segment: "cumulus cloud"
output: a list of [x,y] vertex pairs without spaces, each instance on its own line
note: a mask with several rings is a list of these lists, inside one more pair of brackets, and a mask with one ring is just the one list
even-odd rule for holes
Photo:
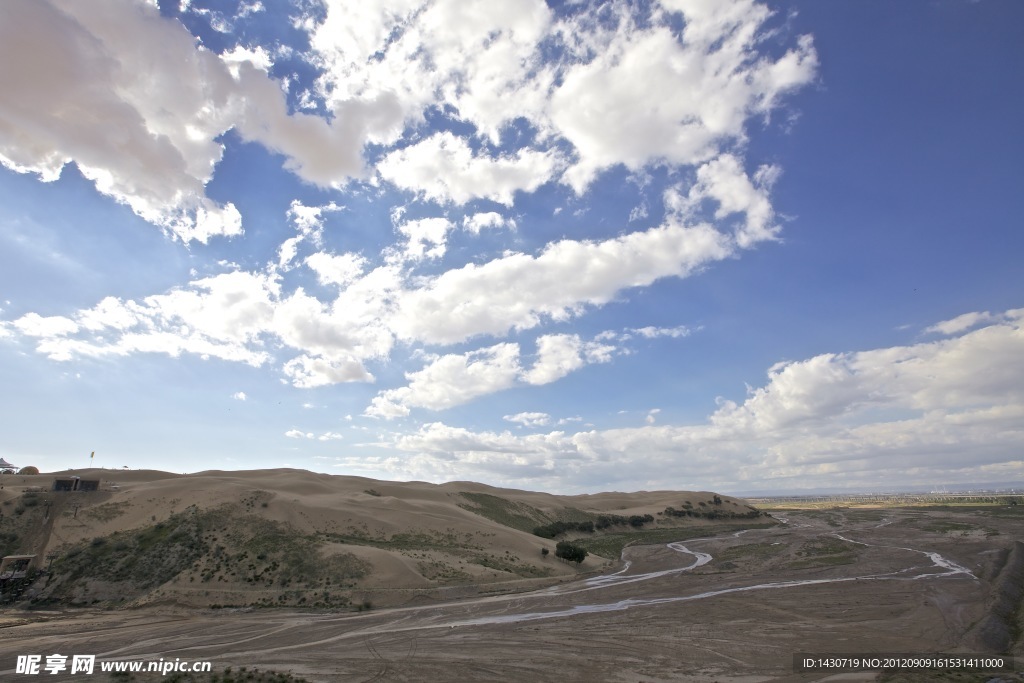
[[[315,98],[327,115],[290,111],[281,82],[268,75],[273,59],[264,46],[235,44],[219,56],[200,44],[178,20],[163,17],[152,2],[84,3],[17,0],[4,4],[0,32],[0,57],[20,67],[10,72],[0,109],[0,164],[51,182],[71,162],[101,191],[185,242],[242,233],[242,217],[234,204],[209,199],[205,190],[225,150],[221,138],[228,130],[283,156],[286,169],[321,187],[340,188],[354,178],[381,178],[431,201],[459,204],[485,198],[511,207],[518,192],[531,192],[557,177],[581,194],[603,170],[622,164],[635,171],[650,165],[699,166],[744,142],[746,121],[777,108],[781,96],[812,81],[818,61],[809,36],[802,37],[779,57],[760,51],[769,10],[751,0],[711,3],[618,4],[608,10],[582,5],[557,18],[542,0],[517,0],[494,6],[468,7],[454,0],[390,0],[365,8],[335,0],[324,3],[324,13],[296,18],[295,25],[310,32],[311,59],[323,74],[304,100]],[[741,247],[774,233],[765,208],[751,205],[751,188],[733,182],[728,189],[708,166],[700,185],[736,193],[732,199],[746,203],[750,225],[737,235]],[[247,3],[232,17],[196,7],[219,32],[263,9],[261,3]],[[429,110],[464,124],[465,132],[442,131],[418,138]],[[366,167],[367,144],[380,148],[373,169]],[[42,45],[48,46],[45,58],[28,58]],[[509,134],[518,126],[531,133],[518,139]],[[716,195],[727,212],[733,200]]]
[[311,388],[347,382],[367,382],[373,380],[373,376],[368,372],[360,361],[354,358],[330,358],[303,354],[286,362],[283,367],[283,372],[291,381],[294,386],[301,388]]
[[423,407],[435,410],[444,409],[465,403],[474,398],[512,387],[522,370],[519,364],[519,345],[514,343],[504,343],[462,354],[448,354],[440,357],[421,370],[405,375],[410,382],[407,386],[381,392],[366,410],[367,415],[378,417],[395,417],[409,414],[410,407]]
[[420,371],[406,374],[409,385],[380,392],[372,401],[364,414],[375,417],[392,418],[408,415],[411,408],[424,408],[437,411],[460,405],[479,397],[516,386],[546,384],[557,380],[589,364],[608,362],[616,348],[597,342],[584,342],[576,335],[541,335],[537,340],[537,357],[532,367],[524,368],[518,343],[503,343],[461,354],[448,354],[434,359]]
[[697,182],[691,186],[684,197],[675,187],[666,192],[665,203],[668,208],[683,217],[691,219],[701,215],[701,209],[709,199],[717,204],[713,216],[720,225],[733,214],[744,214],[744,220],[734,225],[732,230],[737,247],[748,248],[762,241],[774,239],[780,229],[774,223],[774,212],[768,194],[780,171],[777,166],[762,166],[756,172],[753,180],[748,176],[739,158],[731,154],[724,154],[700,166],[697,170]]
[[[843,354],[827,354],[771,367],[765,385],[752,389],[742,403],[724,400],[705,422],[691,425],[653,425],[657,410],[649,411],[646,427],[525,435],[473,431],[438,423],[425,424],[417,433],[394,436],[389,446],[410,453],[417,477],[431,470],[441,479],[445,470],[459,471],[460,476],[544,485],[554,490],[585,490],[589,482],[639,489],[650,485],[711,488],[722,483],[754,489],[810,487],[834,484],[833,473],[841,468],[849,486],[884,486],[897,478],[909,484],[1004,478],[1019,479],[1024,473],[1022,420],[1024,413],[1024,311],[1008,311],[999,321],[950,339]],[[395,476],[411,476],[402,461],[393,464]]]
[[[262,366],[273,358],[266,348],[267,340],[274,339],[303,353],[283,364],[282,370],[295,386],[308,388],[343,382],[373,380],[362,361],[388,354],[393,340],[389,332],[374,327],[373,312],[354,303],[348,309],[326,306],[300,289],[284,297],[274,274],[236,271],[196,280],[184,287],[137,301],[106,298],[93,308],[79,311],[72,318],[60,316],[43,317],[33,312],[4,325],[36,341],[36,350],[54,360],[67,361],[77,357],[121,356],[136,353],[161,353],[173,356],[187,353]],[[362,298],[356,287],[353,297]]]
[[[436,217],[394,222],[401,241],[375,256],[324,248],[327,215],[344,209],[333,202],[311,207],[295,200],[286,214],[295,229],[263,270],[209,276],[140,300],[110,298],[65,316],[26,315],[1,327],[3,333],[35,339],[37,350],[55,360],[139,353],[187,353],[279,368],[285,380],[303,389],[374,378],[367,364],[388,359],[394,345],[450,345],[561,322],[664,278],[685,277],[777,234],[769,191],[779,169],[767,166],[749,173],[741,154],[744,122],[777,106],[779,97],[813,78],[816,55],[808,38],[776,57],[759,52],[768,10],[749,0],[700,5],[615,5],[605,12],[584,4],[555,15],[542,0],[516,0],[492,8],[448,1],[390,0],[364,7],[330,0],[316,16],[296,17],[295,25],[309,33],[315,65],[323,71],[312,93],[325,116],[290,111],[283,84],[269,76],[274,57],[264,46],[235,44],[218,56],[197,42],[179,21],[162,17],[151,3],[95,4],[14,1],[0,10],[0,53],[26,66],[12,73],[10,97],[0,98],[0,163],[51,181],[72,161],[101,190],[186,242],[241,232],[241,215],[232,204],[211,201],[205,191],[223,152],[222,135],[230,130],[283,156],[285,166],[307,182],[336,189],[354,177],[386,181],[431,202],[469,206],[460,226],[468,232],[517,227],[514,219],[469,204],[480,198],[513,207],[518,196],[557,178],[582,192],[602,170],[621,164],[633,169],[660,163],[689,168],[693,182],[676,187],[666,196],[667,215],[654,227],[601,240],[561,239],[530,253],[513,252],[449,268],[448,240],[459,221]],[[501,356],[522,366],[452,393],[464,401],[507,386],[547,384],[588,364],[609,361],[615,346],[564,334],[539,336],[536,357],[524,361],[514,343]],[[410,377],[410,384],[378,395],[372,410],[381,415],[446,404]],[[486,350],[441,356],[454,365],[489,367]],[[620,335],[683,337],[685,328],[642,328]],[[459,124],[441,132],[425,127],[427,111]],[[263,7],[254,1],[223,21],[240,21]],[[53,46],[46,59],[20,60],[40,45]],[[313,274],[319,286],[295,287],[293,281]]]
[[[184,240],[207,241],[211,236],[240,234],[241,218],[233,204],[218,204],[206,197],[204,187],[222,153],[222,146],[213,140],[229,128],[231,76],[216,54],[196,49],[195,40],[180,24],[162,19],[155,7],[138,3],[90,5],[17,0],[4,4],[0,21],[0,59],[19,68],[9,70],[0,107],[0,163],[13,171],[36,174],[44,181],[57,180],[66,164],[74,162],[100,192],[130,206],[135,213]],[[47,46],[43,58],[39,46]]]
[[477,234],[486,229],[506,228],[514,230],[516,227],[516,221],[511,218],[507,218],[496,212],[484,212],[466,216],[462,226],[471,233]]
[[239,391],[240,392],[235,392],[232,396],[233,399],[241,401],[247,401],[247,396],[245,392]]
[[382,177],[403,189],[415,192],[426,198],[442,203],[464,204],[473,198],[485,198],[508,206],[512,206],[516,191],[532,192],[554,175],[558,162],[556,154],[526,149],[520,150],[515,155],[493,156],[474,153],[465,140],[447,132],[436,134],[420,142],[390,153],[376,166]]
[[413,260],[420,260],[426,258],[436,259],[444,255],[447,247],[447,233],[455,227],[448,219],[440,217],[433,217],[403,222],[398,225],[398,230],[407,240],[404,251],[405,256]]
[[[599,242],[564,240],[549,245],[536,256],[513,252],[479,265],[471,264],[432,276],[413,278],[399,259],[374,268],[361,254],[318,251],[298,261],[298,242],[284,242],[276,263],[261,272],[235,271],[193,281],[186,286],[136,301],[108,298],[69,317],[29,314],[11,323],[22,335],[39,339],[36,349],[56,360],[137,352],[192,353],[261,365],[272,359],[266,345],[271,340],[300,353],[280,366],[284,375],[294,386],[310,388],[343,382],[373,380],[365,362],[387,358],[396,340],[425,344],[451,344],[482,335],[500,336],[512,330],[527,330],[548,320],[561,321],[609,301],[626,288],[644,286],[664,277],[684,277],[709,262],[728,257],[734,250],[729,238],[706,224],[686,225],[671,223]],[[572,335],[542,335],[538,340],[538,359],[523,378],[527,383],[544,385],[586,364],[607,361],[615,349],[599,339],[587,343]],[[407,258],[426,257],[443,248],[453,224],[443,217],[400,223],[399,230],[408,237]],[[304,263],[322,284],[337,288],[322,300],[300,287],[289,293],[282,289],[283,264]],[[324,213],[338,206],[308,207],[294,203],[288,212],[302,240],[317,243]],[[393,405],[406,406],[405,402],[382,398],[381,410],[395,411]]]
[[538,326],[543,319],[564,320],[581,311],[586,304],[596,305],[605,304],[623,289],[648,285],[664,277],[685,277],[704,264],[726,258],[733,252],[728,239],[709,225],[686,226],[670,221],[665,225],[599,242],[564,240],[550,244],[537,256],[515,253],[479,265],[473,264],[447,271],[414,290],[407,292],[398,303],[394,328],[400,337],[435,343],[454,343],[479,334],[502,335],[512,329],[523,330]]
[[305,264],[316,273],[318,281],[322,284],[347,285],[355,281],[362,275],[367,264],[367,260],[359,254],[348,253],[340,254],[332,254],[324,252],[316,252],[305,259]]
[[555,381],[588,364],[609,362],[616,347],[598,342],[583,342],[578,335],[560,334],[542,335],[537,340],[537,359],[533,367],[523,374],[523,380],[529,384],[540,385]]
[[293,224],[296,230],[296,235],[285,240],[278,249],[278,262],[277,266],[280,270],[287,271],[291,269],[293,260],[296,256],[302,243],[307,241],[316,247],[321,247],[325,214],[340,211],[344,208],[332,202],[326,205],[318,206],[306,206],[297,200],[293,200],[287,213],[287,217]]
[[505,415],[503,419],[510,422],[517,423],[523,426],[531,427],[548,425],[552,419],[547,413],[539,412],[522,412],[512,415]]
[[341,186],[351,177],[364,175],[362,146],[378,129],[393,127],[399,115],[388,97],[340,102],[336,125],[318,116],[289,112],[280,85],[266,74],[271,60],[263,48],[234,47],[222,57],[202,47],[179,21],[162,17],[152,2],[84,3],[17,0],[3,5],[0,21],[0,59],[19,68],[9,71],[0,100],[0,164],[16,172],[36,174],[43,181],[55,181],[70,162],[104,194],[131,207],[136,214],[182,240],[206,242],[213,236],[241,234],[242,217],[233,203],[219,203],[207,197],[205,188],[225,149],[217,139],[230,129],[285,156],[285,166],[306,180],[324,186]]
[[324,432],[316,438],[320,441],[340,440],[344,438],[340,433],[334,432]]
[[[590,57],[568,68],[550,103],[552,122],[576,150],[578,159],[566,172],[563,180],[582,193],[599,171],[620,163],[635,171],[651,163],[694,166],[714,157],[732,140],[744,140],[744,123],[751,112],[769,111],[783,94],[812,80],[818,62],[809,37],[802,38],[797,46],[775,61],[757,53],[759,33],[770,12],[751,1],[713,3],[663,2],[670,14],[641,28],[628,5],[619,5],[615,26],[603,26],[587,15],[571,20],[565,30],[589,36],[580,48]],[[685,26],[681,41],[673,32],[670,15],[679,12]]]
[[[517,190],[530,191],[561,172],[561,179],[581,194],[602,170],[621,164],[635,171],[649,164],[698,165],[745,140],[744,125],[751,115],[770,113],[783,95],[813,80],[818,62],[810,37],[802,37],[783,55],[773,58],[760,51],[769,9],[750,0],[702,4],[666,2],[645,8],[625,3],[601,7],[581,5],[557,19],[541,0],[518,0],[496,7],[469,8],[455,1],[391,0],[363,9],[336,1],[326,2],[323,21],[309,19],[310,40],[324,73],[318,85],[319,96],[332,109],[357,98],[393,97],[401,123],[375,139],[387,145],[398,140],[402,126],[418,126],[433,107],[474,128],[475,134],[438,133],[388,154],[377,168],[383,178],[434,200],[462,204],[472,198],[487,198],[510,205]],[[536,131],[535,146],[506,144],[514,121],[525,122]],[[677,31],[680,18],[685,26],[681,37]],[[469,144],[482,138],[488,145]]]

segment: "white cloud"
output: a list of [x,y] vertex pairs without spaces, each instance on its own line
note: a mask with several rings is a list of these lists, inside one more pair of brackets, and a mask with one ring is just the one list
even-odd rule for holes
[[28,313],[12,323],[24,335],[35,337],[62,337],[77,332],[79,328],[78,324],[64,316],[56,316],[42,317],[35,313]]
[[[310,41],[325,71],[319,91],[332,108],[353,98],[393,97],[404,121],[418,124],[428,106],[451,107],[462,120],[470,121],[495,141],[504,125],[526,110],[539,111],[543,106],[543,94],[550,79],[540,68],[537,46],[543,41],[550,22],[550,11],[541,0],[516,0],[495,5],[467,5],[458,1],[390,0],[359,7],[336,0],[326,2],[326,16],[320,25],[310,22]],[[380,133],[379,142],[393,141],[397,129]]]
[[341,434],[334,432],[325,432],[316,438],[320,441],[340,440],[344,438]]
[[[242,272],[233,272],[193,281],[189,288],[172,290],[168,293],[147,297],[141,302],[105,299],[92,309],[79,311],[73,320],[61,317],[43,318],[31,312],[11,324],[25,335],[37,338],[37,351],[55,360],[65,361],[77,356],[125,355],[138,352],[163,353],[174,356],[187,352],[202,356],[242,362],[257,366],[267,362],[269,355],[260,349],[260,339],[272,317],[273,307],[271,301],[277,292],[277,284],[264,276]],[[85,338],[73,338],[76,333],[83,333]]]
[[313,432],[307,432],[297,429],[291,429],[284,433],[286,437],[298,439],[316,440],[324,442],[327,441],[340,440],[344,438],[342,434],[330,431],[322,433],[318,436]]
[[531,369],[523,374],[523,380],[529,384],[538,385],[546,384],[557,380],[582,367],[587,364],[609,362],[615,347],[595,342],[583,342],[578,335],[560,334],[542,335],[537,340],[537,360]]
[[265,8],[260,0],[256,0],[253,2],[247,3],[243,1],[239,5],[238,11],[235,16],[235,19],[241,19],[257,13],[264,12]]
[[462,354],[450,354],[442,356],[421,370],[405,375],[410,382],[407,386],[381,392],[366,410],[367,415],[378,417],[394,417],[408,414],[410,407],[423,407],[435,410],[445,409],[465,403],[477,397],[505,389],[514,385],[521,371],[519,363],[519,345],[514,343],[504,343]]
[[[511,121],[525,121],[538,132],[537,141],[551,151],[568,146],[576,160],[562,178],[581,193],[600,171],[622,163],[634,171],[650,164],[696,165],[745,140],[744,125],[751,115],[771,112],[782,95],[811,81],[818,63],[810,39],[804,36],[785,54],[773,58],[759,52],[769,10],[749,0],[716,3],[716,8],[668,2],[644,11],[633,5],[581,7],[560,20],[540,0],[519,0],[496,7],[470,7],[454,1],[390,0],[364,9],[330,1],[322,24],[310,19],[311,43],[324,70],[318,93],[332,110],[354,99],[392,96],[402,124],[378,132],[374,141],[389,144],[397,140],[402,126],[417,127],[432,107],[474,127],[478,136],[495,146],[506,137]],[[443,202],[462,203],[475,196],[510,204],[514,190],[534,188],[560,170],[562,162],[542,151],[519,148],[510,159],[485,147],[471,149],[467,139],[443,132],[390,155],[378,170],[397,185]],[[679,12],[686,24],[682,39],[675,32]]]
[[[232,204],[219,205],[205,197],[204,187],[223,150],[213,139],[231,127],[230,76],[216,55],[196,48],[194,39],[179,23],[162,19],[155,7],[140,3],[84,5],[79,3],[15,2],[6,5],[0,27],[0,60],[20,67],[9,72],[0,106],[0,163],[17,172],[38,174],[43,181],[56,180],[65,164],[74,162],[101,192],[129,205],[135,213],[182,239],[204,241],[217,234],[239,234],[240,216]],[[46,58],[23,58],[39,54],[39,45],[47,45]]]
[[294,386],[301,388],[311,388],[346,382],[363,382],[372,381],[373,377],[358,360],[351,358],[332,359],[328,358],[311,356],[303,354],[285,363],[283,367],[283,372],[291,381]]
[[539,412],[522,412],[512,415],[506,415],[502,418],[507,421],[520,424],[528,427],[548,425],[552,418],[547,413]]
[[523,384],[538,385],[550,383],[588,364],[608,362],[616,348],[596,342],[584,342],[576,335],[544,335],[537,338],[537,358],[533,366],[527,370],[521,366],[520,346],[516,343],[503,343],[461,354],[450,354],[433,358],[422,370],[405,375],[409,382],[407,386],[382,391],[372,401],[365,414],[373,417],[394,418],[408,415],[411,408],[425,408],[431,410],[441,410],[460,405],[482,396]]
[[557,155],[523,148],[511,156],[491,156],[474,153],[465,140],[446,131],[404,148],[390,153],[376,166],[382,177],[399,187],[440,203],[453,203],[461,205],[475,198],[484,198],[509,206],[513,205],[516,191],[532,192],[553,176],[558,166]]
[[[423,276],[412,271],[444,256],[453,222],[440,217],[395,223],[407,244],[384,248],[378,268],[363,254],[330,251],[323,243],[325,217],[343,206],[292,204],[287,215],[297,229],[263,271],[226,273],[139,300],[108,299],[67,316],[26,315],[0,329],[37,340],[37,350],[56,360],[144,352],[199,355],[260,365],[273,361],[292,385],[307,388],[374,379],[366,365],[388,358],[395,343],[447,345],[563,321],[665,277],[683,277],[776,234],[768,192],[778,169],[766,166],[748,176],[741,156],[744,125],[752,115],[767,114],[781,94],[810,80],[816,64],[808,39],[779,58],[759,53],[767,9],[745,0],[715,8],[689,5],[650,12],[622,4],[601,11],[583,4],[560,20],[539,0],[470,7],[453,1],[389,0],[366,7],[328,1],[323,17],[297,17],[296,25],[308,31],[322,75],[312,96],[329,115],[290,113],[282,85],[267,74],[274,58],[263,46],[235,45],[219,56],[200,45],[179,22],[161,17],[152,5],[86,8],[81,4],[15,3],[4,9],[19,21],[0,21],[0,57],[38,53],[37,45],[53,45],[52,53],[17,70],[0,104],[0,160],[10,168],[53,181],[66,163],[76,162],[99,189],[186,241],[240,233],[242,217],[233,205],[210,201],[205,190],[224,151],[220,138],[227,130],[285,156],[284,165],[305,180],[324,187],[340,187],[352,178],[383,179],[433,202],[461,204],[483,197],[507,206],[567,170],[561,178],[582,193],[596,173],[621,163],[634,170],[656,163],[692,167],[694,182],[668,194],[668,216],[656,227],[600,241],[562,239],[534,253],[516,253]],[[506,386],[549,383],[587,364],[608,361],[617,348],[571,335],[541,335],[534,365],[505,379],[468,384],[463,401]],[[410,385],[375,398],[376,414],[404,414],[411,407],[445,407],[444,399],[419,386],[410,374]],[[461,222],[468,232],[517,227],[514,219],[472,209]],[[427,110],[458,121],[460,132],[423,132]],[[330,293],[286,288],[312,273]],[[685,328],[639,328],[640,336],[683,336]],[[466,367],[485,361],[472,352],[443,356]],[[682,40],[671,29],[678,8],[687,20]],[[363,149],[371,142],[376,169],[364,168]],[[239,9],[236,20],[263,8],[252,2]]]
[[680,326],[669,328],[665,328],[653,326],[647,326],[640,328],[627,328],[626,335],[637,335],[649,339],[662,337],[677,338],[687,337],[691,334],[691,330],[685,326]]
[[774,212],[768,195],[772,184],[780,173],[777,166],[762,166],[756,173],[753,181],[748,177],[739,158],[731,154],[725,154],[700,166],[697,171],[697,182],[690,187],[685,198],[673,189],[666,192],[665,201],[667,207],[685,218],[694,219],[701,214],[701,208],[708,199],[718,203],[713,216],[720,225],[730,215],[744,213],[744,221],[735,226],[734,233],[737,245],[741,248],[749,248],[762,241],[775,239],[779,227],[773,224]]
[[928,333],[940,334],[946,336],[957,334],[973,327],[981,323],[990,322],[998,319],[998,316],[994,316],[988,311],[982,312],[971,312],[960,315],[952,319],[940,322],[934,325],[927,327],[924,331]]
[[245,392],[239,391],[232,394],[232,398],[236,400],[243,401],[247,401],[247,396]]
[[432,217],[400,223],[397,227],[400,233],[407,238],[407,242],[404,253],[409,258],[413,260],[420,260],[424,258],[439,258],[444,255],[446,248],[447,233],[455,227],[448,219],[440,217]]
[[[285,156],[285,166],[304,179],[322,186],[339,186],[352,177],[363,175],[362,145],[380,129],[391,129],[402,117],[391,98],[359,99],[338,104],[336,124],[304,113],[289,114],[280,85],[268,76],[269,56],[260,48],[233,47],[222,58],[201,46],[179,21],[161,17],[154,3],[80,3],[20,2],[6,3],[0,27],[0,60],[20,67],[10,72],[0,104],[0,164],[16,172],[37,174],[44,182],[58,179],[64,166],[73,162],[98,191],[130,207],[138,215],[184,241],[206,242],[213,236],[241,234],[241,215],[232,203],[219,204],[206,196],[205,187],[224,151],[217,139],[230,129]],[[24,58],[38,53],[38,45],[48,45],[45,58]],[[215,29],[228,26],[211,15]]]
[[250,64],[260,70],[267,72],[272,67],[273,63],[271,55],[263,48],[258,46],[253,48],[248,48],[237,44],[234,48],[221,54],[221,59],[227,66],[230,72],[235,78],[239,78],[239,70],[238,65],[244,62]]
[[347,253],[338,255],[322,252],[318,252],[306,258],[305,262],[308,267],[316,273],[318,281],[322,284],[346,285],[355,281],[362,275],[367,264],[367,260],[359,254]]
[[[273,56],[260,45],[233,45],[219,56],[200,44],[179,21],[163,17],[153,3],[104,4],[25,2],[6,3],[0,27],[0,59],[20,65],[7,79],[0,107],[0,164],[51,182],[72,161],[103,192],[185,242],[242,233],[242,217],[234,204],[212,201],[205,190],[225,150],[220,138],[229,130],[284,156],[284,166],[304,180],[326,188],[341,188],[353,178],[381,178],[432,201],[460,204],[482,197],[511,207],[518,192],[531,192],[558,176],[581,194],[604,169],[622,164],[635,171],[649,165],[698,166],[741,146],[749,117],[769,114],[783,95],[812,81],[818,61],[808,36],[778,57],[762,52],[768,9],[749,0],[715,3],[666,3],[645,8],[636,5],[582,6],[560,19],[540,0],[522,0],[470,7],[454,0],[391,0],[366,7],[330,0],[322,16],[297,17],[294,25],[309,32],[313,62],[324,72],[313,91],[301,94],[306,106],[324,105],[327,115],[290,111],[282,83],[268,76]],[[701,191],[720,200],[722,212],[746,210],[749,224],[736,235],[740,247],[774,235],[769,208],[760,205],[750,187],[715,177],[708,166]],[[418,140],[428,110],[466,125],[466,133],[438,132]],[[255,2],[240,5],[234,18],[196,7],[220,31],[264,8]],[[368,144],[381,146],[376,169],[367,168],[363,153]],[[23,59],[41,45],[49,46],[45,59]],[[754,190],[768,184],[767,173],[754,175]],[[281,266],[289,262],[294,241],[282,249]],[[730,193],[729,200],[713,193],[716,187]],[[681,38],[676,30],[679,17],[685,22]]]
[[664,277],[685,277],[704,264],[728,257],[733,252],[729,242],[721,233],[704,224],[687,227],[671,221],[665,225],[599,242],[565,240],[549,244],[538,256],[514,253],[480,265],[472,264],[445,272],[417,289],[405,292],[398,304],[394,328],[399,337],[434,343],[455,343],[479,334],[502,335],[512,329],[523,330],[538,326],[544,318],[565,320],[582,311],[585,304],[598,305],[607,303],[623,289],[648,285]]
[[503,481],[507,486],[525,482],[552,490],[586,490],[593,482],[625,488],[663,487],[712,488],[726,482],[731,488],[764,489],[834,485],[834,473],[842,470],[847,486],[885,486],[896,480],[906,484],[1022,478],[1024,462],[1019,455],[1024,444],[1024,311],[1010,311],[997,323],[941,341],[843,354],[827,354],[770,368],[766,385],[751,390],[743,404],[722,400],[718,409],[703,423],[679,426],[650,424],[659,411],[648,411],[646,427],[518,436],[509,433],[477,432],[438,423],[426,424],[415,433],[395,436],[389,446],[410,454],[389,466],[395,476],[431,476],[443,480],[447,471],[464,478]]
[[615,27],[593,29],[594,21],[588,14],[571,21],[564,31],[583,35],[582,48],[590,57],[567,69],[562,82],[551,98],[551,119],[558,132],[572,143],[579,157],[563,178],[581,194],[599,171],[621,163],[634,171],[652,163],[695,166],[715,156],[732,141],[744,140],[744,125],[750,113],[770,111],[781,95],[812,80],[818,63],[809,37],[800,40],[798,46],[775,61],[757,53],[759,34],[769,12],[764,6],[748,1],[713,3],[665,3],[670,11],[682,11],[686,24],[681,42],[674,36],[669,17],[646,28],[639,27],[629,5],[620,5]]
[[516,230],[516,221],[511,218],[507,218],[496,212],[484,212],[468,215],[464,218],[463,227],[474,234],[478,234],[484,229],[507,228],[512,230]]
[[647,204],[643,203],[631,209],[628,219],[630,223],[647,218],[649,214],[649,210]]

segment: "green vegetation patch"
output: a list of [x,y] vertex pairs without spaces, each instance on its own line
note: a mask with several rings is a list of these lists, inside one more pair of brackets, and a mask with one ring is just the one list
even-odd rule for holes
[[462,508],[498,523],[521,531],[530,532],[539,525],[549,523],[553,521],[551,517],[540,510],[531,506],[489,494],[465,492],[459,494],[473,504],[458,504]]
[[322,554],[327,540],[317,535],[299,535],[289,525],[252,515],[237,516],[238,506],[228,505],[201,512],[193,506],[155,525],[96,538],[67,548],[52,565],[53,589],[47,599],[59,601],[72,598],[84,581],[95,580],[124,584],[123,597],[133,597],[180,576],[197,587],[205,583],[246,583],[258,588],[292,589],[290,602],[306,603],[307,595],[319,606],[348,605],[348,598],[329,591],[354,587],[354,581],[368,574],[372,565],[349,553]]
[[116,501],[89,508],[82,510],[81,514],[102,522],[107,522],[121,516],[126,513],[131,505],[130,501]]
[[139,588],[150,588],[168,581],[207,552],[209,548],[203,539],[201,522],[195,514],[179,513],[165,521],[147,528],[116,533],[74,546],[57,558],[52,567],[52,574],[60,577],[62,587],[69,587],[78,580],[98,579],[116,582],[129,581]]
[[772,557],[786,549],[785,545],[781,543],[753,543],[748,544],[733,546],[721,551],[717,552],[714,556],[715,561],[733,561],[743,559],[764,559]]
[[816,568],[856,563],[858,553],[862,546],[835,537],[822,537],[806,541],[796,553],[801,558],[788,563],[787,567],[793,569]]
[[946,534],[954,536],[970,536],[977,532],[981,532],[988,537],[1000,535],[1000,532],[989,527],[982,527],[977,525],[941,520],[937,520],[918,526],[918,528],[927,531]]
[[619,559],[624,547],[629,544],[648,545],[668,543],[696,538],[710,537],[725,533],[733,533],[739,529],[747,529],[768,528],[776,526],[776,522],[763,522],[738,525],[727,525],[650,529],[612,533],[592,538],[582,538],[574,541],[591,553],[610,559]]

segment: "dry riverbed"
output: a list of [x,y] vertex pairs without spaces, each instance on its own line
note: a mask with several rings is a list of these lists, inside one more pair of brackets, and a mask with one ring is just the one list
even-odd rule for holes
[[[14,669],[17,654],[96,654],[100,660],[128,659],[211,660],[216,673],[244,666],[289,673],[310,681],[746,681],[875,680],[875,673],[832,678],[826,673],[793,673],[793,653],[984,652],[977,628],[988,616],[1016,540],[1024,538],[1024,516],[1009,508],[777,511],[785,525],[668,545],[629,546],[620,564],[605,574],[529,592],[359,613],[274,610],[187,610],[170,605],[120,611],[6,612],[0,625],[0,677],[17,680]],[[83,676],[46,676],[47,680],[77,680]],[[987,680],[993,676],[977,676],[949,680]],[[1009,646],[1021,656],[1020,641]],[[152,674],[134,680],[160,680]]]

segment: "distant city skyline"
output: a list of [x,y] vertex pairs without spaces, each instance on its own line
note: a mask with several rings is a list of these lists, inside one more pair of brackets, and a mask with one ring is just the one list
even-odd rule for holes
[[913,0],[886,4],[727,0],[558,4],[521,0],[501,4],[397,0],[352,7],[333,0],[292,3],[112,0],[87,4],[17,0],[0,4],[0,54],[5,65],[0,111],[0,457],[45,471],[94,466],[196,471],[286,467],[391,480],[464,481],[558,493],[668,489],[745,492],[932,487],[970,481],[1024,481],[1024,192],[1023,4]]

